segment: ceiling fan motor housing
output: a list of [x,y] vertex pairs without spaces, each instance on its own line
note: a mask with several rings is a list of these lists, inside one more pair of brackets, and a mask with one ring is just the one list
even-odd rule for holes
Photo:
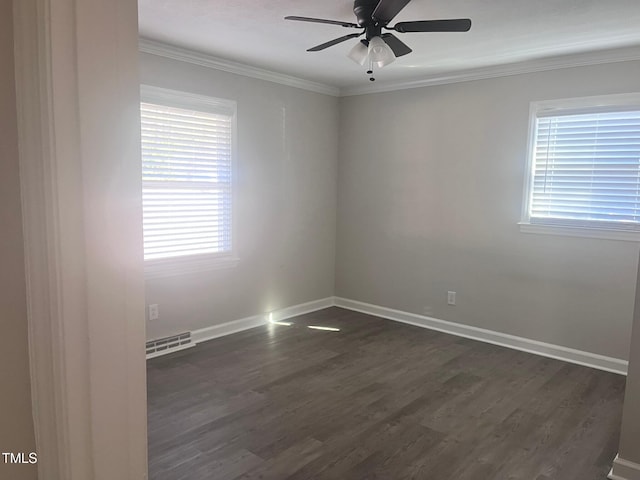
[[353,11],[357,18],[357,22],[359,26],[365,27],[375,24],[372,17],[373,13],[379,2],[379,0],[354,0],[354,7]]

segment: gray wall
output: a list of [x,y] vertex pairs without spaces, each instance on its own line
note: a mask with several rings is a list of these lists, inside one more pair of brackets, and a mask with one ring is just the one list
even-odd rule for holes
[[[19,175],[13,47],[12,0],[0,0],[0,103],[0,223],[2,230],[0,237],[0,353],[0,452],[35,452],[34,430],[31,410],[30,379],[29,368],[27,326],[26,295]],[[6,465],[0,460],[0,477],[15,480],[34,480],[38,474],[34,465]]]
[[[520,219],[527,142],[529,105],[530,101],[638,91],[640,61],[578,68],[346,98],[341,102],[336,279],[336,294],[343,297],[543,341],[618,358],[628,358],[639,248],[638,243],[520,233],[517,223]],[[457,291],[457,306],[446,306],[447,290]]]
[[237,235],[240,264],[234,268],[146,281],[147,304],[159,303],[161,319],[148,323],[147,337],[151,339],[182,331],[200,328],[334,295],[334,281],[337,149],[339,116],[338,99],[277,84],[227,73],[142,53],[141,62],[141,83],[238,101],[238,174]]

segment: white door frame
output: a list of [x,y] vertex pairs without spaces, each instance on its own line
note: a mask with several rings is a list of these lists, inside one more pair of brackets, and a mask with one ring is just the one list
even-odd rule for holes
[[20,166],[28,300],[28,319],[32,397],[40,480],[144,479],[147,475],[146,440],[146,401],[144,299],[141,210],[137,6],[137,0],[14,0],[14,31],[20,155]]

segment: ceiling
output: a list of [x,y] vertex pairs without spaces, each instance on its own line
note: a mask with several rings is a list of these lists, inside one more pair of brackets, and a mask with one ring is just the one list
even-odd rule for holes
[[[568,54],[640,45],[640,0],[413,0],[392,22],[449,18],[472,18],[473,26],[469,33],[409,33],[396,35],[412,48],[414,52],[375,73],[379,82],[409,81],[457,71]],[[142,37],[209,54],[216,57],[342,88],[369,83],[364,68],[345,57],[357,40],[351,40],[319,52],[306,52],[307,48],[356,31],[338,26],[288,21],[282,18],[288,15],[305,16],[354,22],[353,1],[347,0],[139,0],[140,33]]]

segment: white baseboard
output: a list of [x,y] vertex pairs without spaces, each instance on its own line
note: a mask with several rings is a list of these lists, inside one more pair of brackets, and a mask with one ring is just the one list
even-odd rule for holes
[[502,346],[619,374],[627,375],[628,361],[583,351],[502,333],[389,308],[339,297],[328,297],[323,299],[286,307],[282,309],[192,331],[191,338],[195,344],[235,333],[266,324],[269,320],[280,321],[333,306],[339,307],[372,315],[395,321]]
[[328,297],[326,298],[317,300],[284,308],[273,312],[271,320],[275,321],[279,321],[324,309],[335,305],[334,301],[334,297]]
[[268,313],[256,315],[209,327],[192,331],[191,334],[192,339],[195,343],[199,343],[242,331],[266,324],[269,320],[271,315],[271,321],[279,321],[296,316],[327,308],[334,305],[333,297],[327,297],[327,298],[287,307]]
[[640,480],[640,464],[626,460],[621,458],[617,455],[613,463],[613,467],[608,476],[609,480]]
[[252,316],[200,329],[194,330],[191,333],[192,338],[195,343],[199,343],[246,330],[263,325],[267,323],[267,315],[255,315]]
[[407,312],[339,297],[334,297],[334,305],[343,308],[429,329],[506,347],[589,367],[624,375],[627,374],[628,361],[592,353],[502,333]]

